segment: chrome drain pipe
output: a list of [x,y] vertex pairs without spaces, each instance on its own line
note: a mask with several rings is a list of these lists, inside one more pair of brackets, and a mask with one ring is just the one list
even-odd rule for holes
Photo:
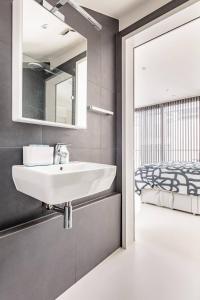
[[71,229],[72,227],[72,204],[71,202],[67,202],[64,204],[64,208],[59,207],[54,205],[48,205],[46,206],[48,210],[50,210],[60,213],[64,215],[64,228],[67,229]]
[[69,229],[73,228],[72,227],[72,206],[71,202],[67,202],[66,204],[65,202],[64,211],[64,228]]

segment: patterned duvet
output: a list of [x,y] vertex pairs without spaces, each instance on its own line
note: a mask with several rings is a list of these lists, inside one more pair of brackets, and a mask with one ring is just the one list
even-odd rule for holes
[[141,194],[142,189],[153,188],[158,188],[167,191],[171,191],[183,194],[195,195],[196,196],[200,195],[200,162],[170,162],[168,163],[163,163],[157,164],[145,165],[137,169],[135,173],[135,186],[137,194]]

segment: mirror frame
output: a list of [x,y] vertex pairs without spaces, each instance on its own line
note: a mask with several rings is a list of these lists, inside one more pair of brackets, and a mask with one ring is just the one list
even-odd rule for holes
[[75,120],[76,124],[74,125],[67,124],[29,118],[23,117],[22,112],[22,101],[23,97],[22,93],[23,77],[23,67],[22,69],[23,61],[23,2],[24,0],[13,0],[12,7],[12,121],[17,122],[33,124],[48,126],[59,127],[74,129],[87,129],[87,84],[86,87],[86,96],[85,119],[85,124],[80,124],[77,115],[83,113],[81,105],[76,104],[76,113]]

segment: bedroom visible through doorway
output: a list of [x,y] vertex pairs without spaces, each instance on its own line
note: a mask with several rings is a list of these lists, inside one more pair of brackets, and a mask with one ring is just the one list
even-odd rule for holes
[[[200,38],[198,32],[200,32],[200,17],[196,17],[140,45],[133,47],[134,57],[133,65],[134,69],[134,147],[135,194],[136,232],[137,237],[137,216],[148,205],[153,205],[151,210],[155,209],[155,219],[158,212],[155,206],[172,209],[176,212],[189,213],[200,216],[200,87],[199,83],[200,55]],[[199,8],[199,2],[185,9],[185,11]],[[176,14],[170,17],[172,22]]]

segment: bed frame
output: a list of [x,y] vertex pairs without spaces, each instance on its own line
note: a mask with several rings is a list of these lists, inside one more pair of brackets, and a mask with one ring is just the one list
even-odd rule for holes
[[143,189],[141,193],[141,201],[142,203],[146,203],[153,204],[158,206],[165,207],[172,209],[174,209],[191,213],[195,215],[200,215],[200,196],[185,195],[174,192],[163,191],[158,189],[152,188],[154,189]]

